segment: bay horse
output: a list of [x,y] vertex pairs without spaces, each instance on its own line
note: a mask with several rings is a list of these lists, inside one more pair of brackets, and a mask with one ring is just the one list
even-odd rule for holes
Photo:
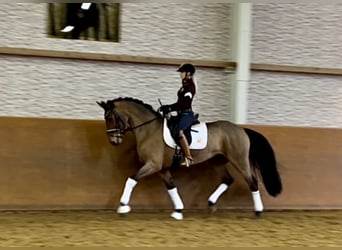
[[[129,97],[120,97],[112,100],[96,102],[104,111],[104,117],[108,139],[111,144],[115,146],[119,145],[123,142],[124,136],[127,131],[132,131],[136,139],[136,149],[141,163],[141,167],[134,175],[127,178],[117,211],[117,213],[122,214],[128,213],[132,210],[129,204],[132,192],[136,185],[142,178],[158,173],[167,187],[169,195],[174,205],[174,210],[171,214],[171,217],[177,220],[182,220],[184,206],[181,198],[174,183],[170,170],[173,163],[174,149],[168,146],[163,139],[164,119],[166,119],[161,113],[153,109],[151,105],[147,104],[140,100]],[[233,183],[233,179],[228,170],[230,165],[236,168],[247,183],[251,192],[254,205],[255,214],[260,215],[264,208],[258,186],[257,170],[259,170],[265,187],[268,194],[275,197],[282,192],[282,182],[277,167],[275,154],[268,140],[260,133],[251,129],[241,127],[231,122],[222,120],[205,123],[207,127],[207,142],[206,147],[201,150],[197,150],[192,152],[194,164],[202,163],[218,155],[224,156],[227,161],[224,166],[225,172],[221,182],[208,199],[208,203],[209,207],[214,207],[218,199],[229,187]],[[160,150],[157,153],[155,149]]]

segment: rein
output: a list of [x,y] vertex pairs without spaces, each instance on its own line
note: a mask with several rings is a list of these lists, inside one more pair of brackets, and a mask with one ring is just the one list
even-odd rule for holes
[[160,117],[155,117],[157,118],[154,118],[136,126],[123,129],[116,129],[118,128],[113,129],[109,129],[105,132],[109,133],[118,132],[122,134],[124,134],[128,131],[132,131],[137,128],[144,126],[156,120],[161,119]]
[[124,129],[125,133],[127,131],[133,130],[137,128],[141,127],[150,123],[156,120],[160,119],[160,117],[155,117],[157,118],[154,118],[145,122],[143,122],[143,123],[136,126]]

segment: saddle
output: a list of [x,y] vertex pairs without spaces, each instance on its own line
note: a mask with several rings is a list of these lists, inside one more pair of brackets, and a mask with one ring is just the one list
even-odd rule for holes
[[[183,131],[186,138],[188,142],[190,149],[197,149],[197,150],[206,148],[207,142],[207,127],[206,123],[199,121],[199,114],[195,114],[194,118],[190,127],[184,131]],[[177,116],[170,116],[169,118],[165,118],[164,120],[163,137],[165,142],[168,146],[172,148],[176,148],[180,147],[179,142],[179,136],[177,127],[178,125]]]

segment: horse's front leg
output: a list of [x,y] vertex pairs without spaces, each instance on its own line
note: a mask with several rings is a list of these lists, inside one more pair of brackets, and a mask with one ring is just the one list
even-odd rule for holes
[[169,170],[161,170],[160,173],[159,173],[164,182],[168,190],[168,192],[172,201],[174,205],[174,209],[176,209],[171,213],[171,217],[177,220],[182,220],[183,218],[182,210],[184,209],[184,206],[181,198],[178,192],[177,188],[174,184],[173,179]]
[[146,163],[142,168],[140,168],[136,174],[128,178],[125,184],[123,192],[120,201],[120,205],[117,210],[117,213],[121,214],[125,214],[130,212],[131,211],[131,207],[129,205],[130,200],[133,190],[137,184],[139,180],[140,180],[145,177],[153,174],[159,171],[160,171],[161,167],[159,167],[154,164],[150,163]]

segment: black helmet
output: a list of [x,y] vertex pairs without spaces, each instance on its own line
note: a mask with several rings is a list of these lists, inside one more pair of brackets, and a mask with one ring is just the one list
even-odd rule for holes
[[190,72],[191,76],[192,75],[194,74],[196,70],[195,66],[189,63],[184,63],[186,64],[182,64],[178,69],[177,72]]

